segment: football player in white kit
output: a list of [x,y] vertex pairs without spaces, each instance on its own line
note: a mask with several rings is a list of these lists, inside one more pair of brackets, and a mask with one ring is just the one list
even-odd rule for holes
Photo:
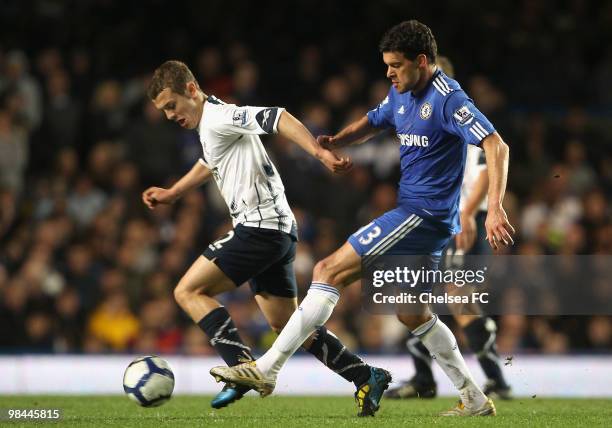
[[[281,330],[297,307],[297,287],[293,267],[297,237],[296,221],[287,201],[280,176],[264,149],[259,135],[277,133],[299,145],[335,173],[347,171],[352,166],[349,158],[339,158],[332,152],[322,148],[302,123],[281,107],[243,107],[225,103],[213,96],[204,94],[188,67],[180,61],[166,61],[155,72],[146,94],[168,118],[184,128],[197,130],[204,154],[188,173],[169,188],[151,187],[143,192],[143,201],[152,210],[159,204],[172,204],[185,193],[201,185],[213,176],[229,209],[234,228],[226,235],[211,243],[180,280],[174,291],[175,300],[209,338],[211,344],[229,366],[253,359],[250,348],[241,340],[228,312],[214,297],[248,281],[255,296],[255,300],[272,328],[277,332]],[[373,375],[382,370],[368,365],[342,345],[336,336],[320,326],[302,346],[332,370],[362,389],[379,378]],[[241,398],[250,388],[227,384],[211,403],[212,407],[221,408]]]

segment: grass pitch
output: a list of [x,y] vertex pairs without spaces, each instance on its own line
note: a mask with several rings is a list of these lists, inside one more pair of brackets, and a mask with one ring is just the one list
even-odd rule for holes
[[124,396],[0,396],[0,408],[62,408],[62,420],[55,422],[16,422],[0,421],[0,425],[9,427],[51,425],[78,427],[123,427],[127,428],[146,427],[264,427],[317,427],[321,426],[350,427],[372,426],[385,427],[434,426],[438,427],[489,426],[501,427],[530,426],[594,427],[612,425],[612,400],[602,399],[562,399],[520,398],[507,402],[497,401],[498,416],[474,418],[438,418],[437,413],[454,405],[454,399],[415,400],[403,401],[383,400],[382,407],[374,418],[356,418],[356,407],[351,396],[335,397],[298,397],[274,396],[262,399],[256,396],[248,396],[224,409],[214,410],[208,405],[211,397],[199,396],[175,396],[169,403],[157,408],[140,408]]

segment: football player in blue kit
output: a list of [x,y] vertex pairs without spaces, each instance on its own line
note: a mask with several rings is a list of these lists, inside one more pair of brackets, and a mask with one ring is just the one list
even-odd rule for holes
[[[485,255],[491,254],[491,249],[485,241],[486,231],[484,225],[486,218],[488,177],[484,152],[474,145],[468,147],[461,192],[460,209],[461,232],[453,237],[444,251],[443,264],[446,269],[463,269],[470,268],[471,262],[464,256]],[[511,389],[504,376],[495,341],[497,328],[495,321],[491,318],[484,315],[482,310],[478,304],[466,305],[448,305],[458,327],[463,330],[469,347],[474,353],[487,379],[483,391],[489,398],[512,399]],[[386,391],[385,396],[392,399],[433,398],[437,396],[437,387],[431,367],[432,358],[428,351],[418,338],[411,334],[406,342],[408,353],[413,357],[415,372],[413,377]],[[439,55],[437,64],[447,76],[454,78],[454,67],[448,58]]]
[[[260,359],[232,367],[216,367],[210,371],[217,379],[247,385],[267,395],[273,391],[278,373],[286,361],[314,331],[328,320],[339,298],[341,290],[360,277],[363,257],[386,255],[424,255],[430,269],[436,269],[442,253],[452,236],[460,232],[459,207],[460,193],[468,144],[478,145],[485,151],[489,177],[488,194],[488,212],[485,224],[489,244],[495,249],[502,245],[511,245],[514,231],[502,206],[506,186],[509,150],[491,123],[475,106],[457,82],[444,74],[436,65],[437,45],[431,29],[414,19],[396,25],[383,36],[380,49],[392,85],[387,96],[378,106],[334,136],[319,136],[322,146],[336,150],[351,144],[363,142],[385,129],[394,129],[398,136],[401,172],[397,207],[379,217],[353,234],[340,249],[316,264],[309,292],[269,350]],[[418,310],[412,309],[410,314],[398,313],[398,319],[419,338],[458,390],[461,399],[457,407],[441,414],[451,416],[496,415],[495,406],[474,381],[457,346],[456,339],[448,327],[424,304],[418,304]],[[378,408],[381,397],[390,380],[390,374],[378,373],[383,377],[377,387],[358,390],[355,395],[359,405]]]

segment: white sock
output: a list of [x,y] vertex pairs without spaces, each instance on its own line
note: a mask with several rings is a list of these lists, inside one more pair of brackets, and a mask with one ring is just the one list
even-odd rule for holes
[[263,356],[256,360],[256,364],[260,371],[267,377],[276,378],[280,370],[289,357],[294,354],[297,350],[315,330],[325,324],[331,315],[333,310],[339,299],[339,291],[331,286],[323,283],[313,282],[306,296],[279,335],[272,346]]
[[469,408],[479,408],[487,401],[486,397],[474,381],[470,372],[458,348],[456,340],[450,329],[435,315],[431,320],[416,328],[413,333],[418,336],[434,358],[459,391],[463,404]]

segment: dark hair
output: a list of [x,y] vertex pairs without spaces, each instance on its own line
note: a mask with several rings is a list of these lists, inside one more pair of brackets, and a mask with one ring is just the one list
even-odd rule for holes
[[388,52],[395,51],[403,53],[407,59],[413,60],[420,54],[425,54],[430,63],[435,63],[437,55],[437,45],[431,29],[424,24],[416,20],[409,20],[394,26],[385,33],[379,45],[380,52]]
[[175,60],[170,60],[165,62],[156,69],[150,82],[147,89],[147,96],[153,101],[165,88],[169,88],[175,93],[183,95],[186,91],[186,86],[188,82],[193,82],[197,83],[194,76],[185,63]]

